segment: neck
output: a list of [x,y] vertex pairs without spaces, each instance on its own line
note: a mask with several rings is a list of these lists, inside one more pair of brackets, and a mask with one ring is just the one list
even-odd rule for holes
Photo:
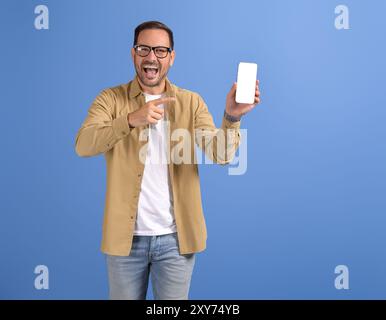
[[138,81],[143,92],[149,94],[154,95],[158,95],[164,93],[166,90],[166,82],[164,78],[159,85],[152,87],[151,87],[144,85],[138,77]]

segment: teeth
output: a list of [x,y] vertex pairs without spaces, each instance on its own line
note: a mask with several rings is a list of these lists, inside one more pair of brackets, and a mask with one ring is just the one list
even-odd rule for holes
[[154,74],[158,73],[158,68],[152,67],[145,67],[143,68],[145,72],[145,73],[152,72],[154,72]]

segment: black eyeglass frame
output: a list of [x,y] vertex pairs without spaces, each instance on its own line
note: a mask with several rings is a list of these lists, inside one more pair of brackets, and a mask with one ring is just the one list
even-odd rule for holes
[[[152,50],[158,59],[159,58],[162,59],[167,57],[168,53],[171,53],[172,51],[173,50],[169,47],[161,46],[157,46],[153,47],[146,45],[135,45],[133,47],[136,53],[141,57],[145,57],[149,55]],[[147,55],[143,56],[139,54],[138,54],[137,49],[139,47],[145,47],[149,49],[150,49]],[[167,49],[167,51],[166,55],[161,57],[157,55],[155,49],[159,49],[157,48]]]

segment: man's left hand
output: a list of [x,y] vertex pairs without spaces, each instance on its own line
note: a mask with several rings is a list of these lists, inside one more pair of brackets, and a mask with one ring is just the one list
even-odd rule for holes
[[255,95],[254,103],[252,104],[237,103],[235,100],[236,93],[237,83],[235,82],[227,95],[226,102],[226,113],[234,117],[239,118],[253,109],[260,101],[259,80],[256,80],[256,84]]

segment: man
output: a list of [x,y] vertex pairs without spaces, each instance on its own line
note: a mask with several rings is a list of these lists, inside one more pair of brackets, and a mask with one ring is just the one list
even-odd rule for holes
[[256,84],[255,105],[237,104],[235,100],[236,82],[226,97],[226,104],[221,129],[215,127],[210,113],[202,98],[196,93],[182,89],[170,83],[166,76],[175,59],[173,33],[165,24],[155,21],[141,23],[135,30],[134,43],[131,53],[137,76],[129,83],[104,90],[98,95],[89,109],[88,114],[77,134],[75,148],[79,156],[87,157],[103,153],[107,164],[107,186],[101,251],[106,254],[109,279],[110,299],[145,299],[150,275],[155,299],[187,299],[196,253],[205,250],[207,236],[206,227],[202,210],[199,180],[194,148],[195,142],[216,163],[225,164],[230,162],[239,144],[240,117],[250,111],[259,101],[258,80]]

